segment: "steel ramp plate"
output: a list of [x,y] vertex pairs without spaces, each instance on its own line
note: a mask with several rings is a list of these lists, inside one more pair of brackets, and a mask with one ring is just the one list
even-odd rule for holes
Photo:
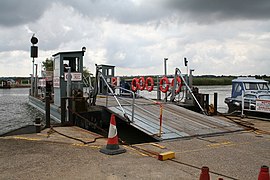
[[[144,104],[140,104],[139,107],[135,107],[134,121],[130,123],[130,125],[153,137],[158,140],[165,140],[181,138],[186,137],[207,135],[225,133],[229,132],[233,132],[243,130],[243,128],[233,123],[217,118],[200,114],[176,105],[172,104],[163,104],[163,113],[162,132],[161,137],[158,136],[160,131],[159,122],[159,115],[160,111],[159,106],[155,105]],[[107,107],[110,111],[118,115],[122,120],[126,120],[120,107],[116,105],[109,107]],[[130,120],[132,120],[132,107],[129,105],[124,105],[123,108]]]

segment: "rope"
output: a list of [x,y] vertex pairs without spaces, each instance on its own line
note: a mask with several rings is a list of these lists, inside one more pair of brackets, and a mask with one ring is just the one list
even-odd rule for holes
[[96,142],[97,139],[105,138],[101,136],[94,138],[94,140],[92,141],[86,142],[80,139],[70,136],[67,135],[60,132],[56,130],[51,126],[49,131],[47,133],[48,136],[46,137],[48,137],[51,135],[49,134],[56,133],[65,137],[71,139],[81,142],[84,144],[88,144]]

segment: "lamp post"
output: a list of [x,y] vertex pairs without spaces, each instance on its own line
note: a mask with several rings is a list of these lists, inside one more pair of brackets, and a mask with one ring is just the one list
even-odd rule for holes
[[38,46],[36,46],[34,45],[38,43],[38,39],[34,36],[36,35],[34,33],[33,36],[31,38],[31,42],[32,44],[30,53],[30,57],[32,57],[33,58],[32,61],[32,71],[31,86],[31,94],[32,96],[36,95],[34,93],[34,85],[36,81],[34,77],[34,68],[35,70],[34,57],[35,58],[39,57],[38,56]]
[[[164,58],[164,75],[167,76],[167,62],[168,58]],[[167,102],[167,91],[165,94],[165,102]]]

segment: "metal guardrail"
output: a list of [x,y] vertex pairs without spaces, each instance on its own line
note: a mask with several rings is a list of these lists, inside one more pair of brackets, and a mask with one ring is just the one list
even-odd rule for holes
[[[182,80],[186,86],[188,90],[199,107],[203,113],[204,115],[208,115],[207,114],[200,104],[197,99],[193,93],[191,89],[185,80],[184,76],[183,78],[181,71],[179,70],[181,69],[175,68],[175,71],[174,82],[178,82],[176,80],[178,74],[178,72]],[[172,91],[171,100],[175,98],[175,93],[176,83],[174,83],[173,86]]]
[[[100,71],[99,75],[102,79],[107,87],[111,95],[113,96],[120,108],[123,113],[124,117],[130,122],[134,123],[135,107],[153,116],[154,117],[157,115],[153,113],[152,113],[136,104],[136,100],[135,102],[136,96],[142,98],[151,102],[151,104],[160,106],[159,107],[159,109],[160,113],[158,119],[159,117],[159,126],[160,126],[158,134],[159,138],[162,134],[162,116],[163,108],[162,103],[152,100],[130,90],[117,86],[113,86],[113,85],[108,83],[105,78]],[[125,100],[124,98],[118,97],[117,96],[114,92],[111,87],[114,87],[114,89],[118,89],[126,91],[132,94],[132,102]],[[131,112],[131,122],[130,119],[128,117],[126,112],[118,99],[118,98],[130,104],[132,109]],[[109,95],[107,92],[106,101],[106,108],[108,105],[107,100]]]

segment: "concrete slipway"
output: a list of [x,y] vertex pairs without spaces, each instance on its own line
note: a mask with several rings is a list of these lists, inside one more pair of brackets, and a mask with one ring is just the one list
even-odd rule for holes
[[[106,144],[106,139],[100,138],[100,135],[75,127],[54,127],[54,131],[49,129],[45,129],[40,133],[13,135],[0,138],[0,179],[104,179],[185,179],[190,180],[199,179],[201,166],[208,166],[210,170],[210,175],[211,179],[217,179],[220,177],[224,179],[241,179],[250,180],[257,179],[261,165],[266,165],[270,166],[270,126],[269,122],[247,119],[233,118],[235,120],[244,122],[255,128],[249,130],[245,130],[232,133],[221,134],[209,137],[197,137],[181,139],[177,139],[155,143],[149,143],[126,146],[127,152],[119,155],[111,156],[100,153],[99,149]],[[155,153],[164,152],[166,151],[174,151],[177,157],[173,160],[161,161],[157,160]],[[82,141],[66,138],[69,135]],[[89,143],[97,138],[95,142]],[[89,144],[81,143],[83,141]],[[254,130],[256,128],[261,130]]]

